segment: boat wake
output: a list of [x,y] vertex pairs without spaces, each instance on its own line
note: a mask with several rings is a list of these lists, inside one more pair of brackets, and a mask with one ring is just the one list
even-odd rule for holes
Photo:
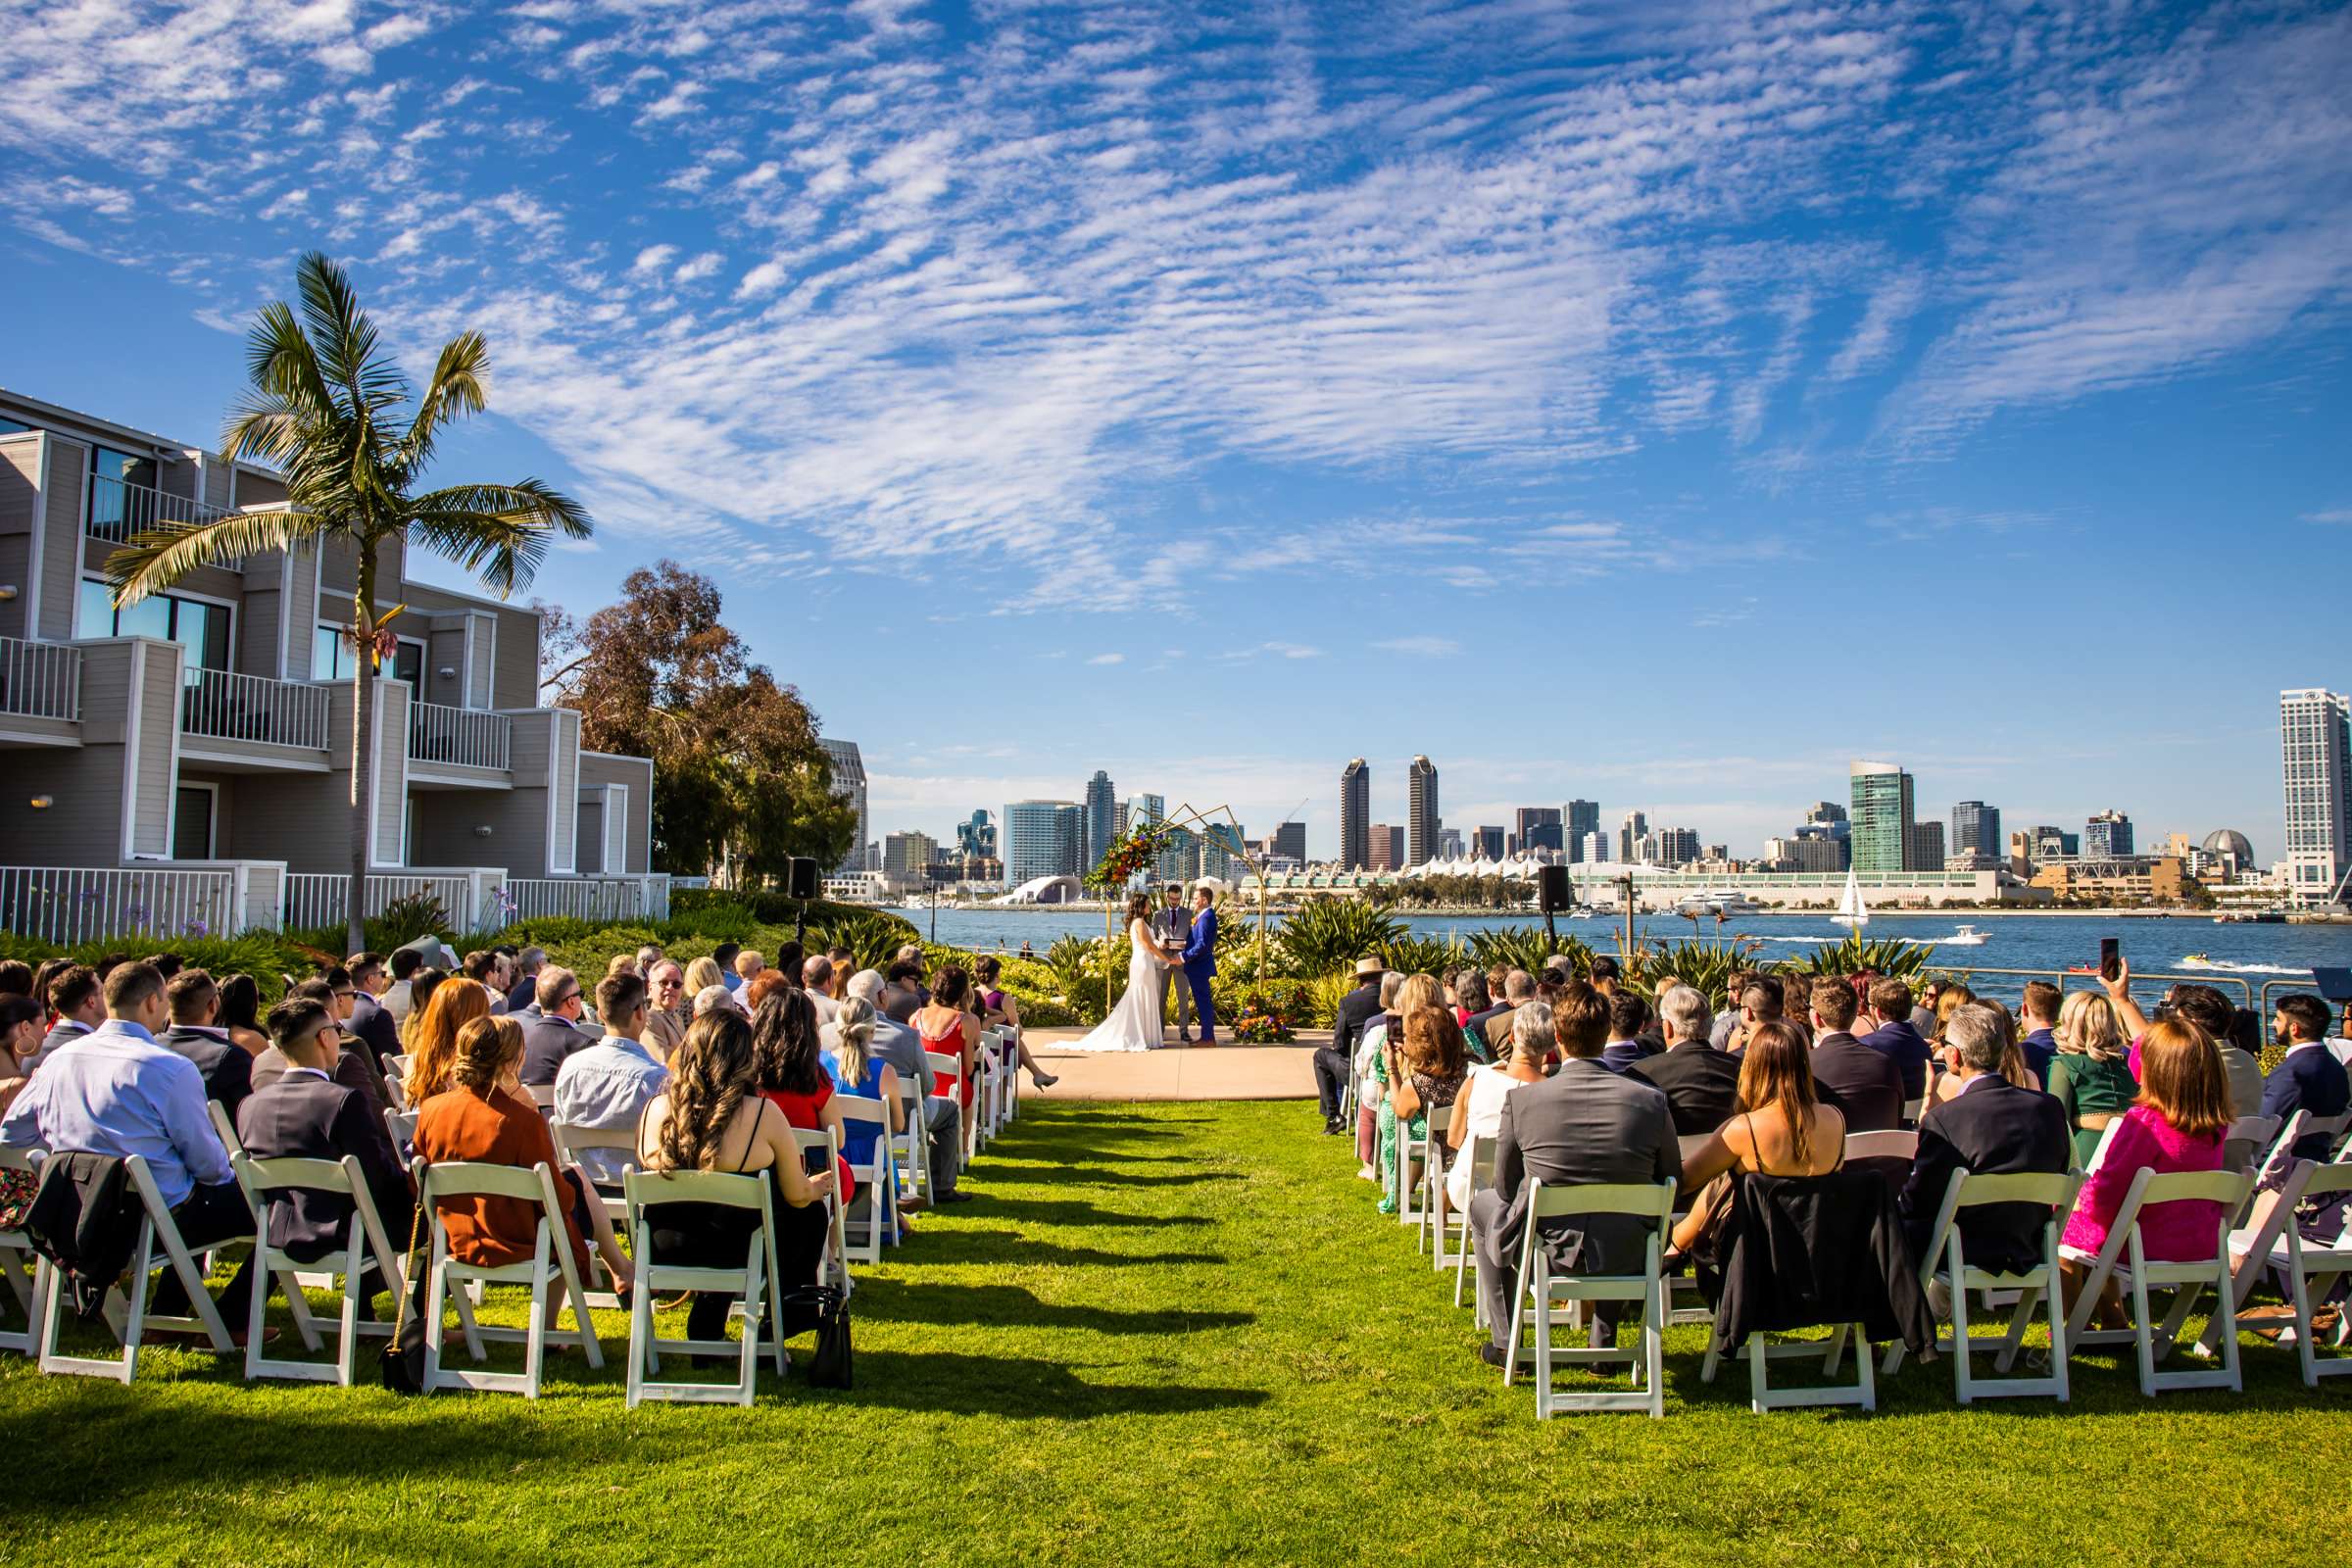
[[2246,973],[2281,975],[2310,975],[2311,969],[2303,966],[2283,966],[2210,959],[2200,955],[2190,955],[2180,960],[2181,968]]

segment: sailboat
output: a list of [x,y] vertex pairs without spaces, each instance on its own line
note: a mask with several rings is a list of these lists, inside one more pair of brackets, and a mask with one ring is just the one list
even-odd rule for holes
[[1869,923],[1870,915],[1861,894],[1856,873],[1849,868],[1848,876],[1836,913],[1831,916],[1833,922],[1857,930]]

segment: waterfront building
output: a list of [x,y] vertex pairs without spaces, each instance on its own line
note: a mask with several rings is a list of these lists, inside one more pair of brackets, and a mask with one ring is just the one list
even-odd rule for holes
[[820,738],[818,745],[827,758],[834,795],[845,798],[856,813],[857,829],[852,845],[834,870],[837,875],[849,876],[867,869],[869,864],[868,848],[870,837],[867,781],[858,744],[853,741]]
[[1518,808],[1515,812],[1514,847],[1522,853],[1540,849],[1561,850],[1565,844],[1562,810],[1555,808]]
[[1563,808],[1563,841],[1572,861],[1586,859],[1584,850],[1591,837],[1601,832],[1598,803],[1582,800],[1570,800]]
[[2013,858],[2023,858],[2035,865],[2078,857],[2081,852],[2081,835],[2067,833],[2055,826],[2043,824],[2031,827],[2011,836],[2011,853]]
[[1767,869],[1801,872],[1837,872],[1846,868],[1847,842],[1825,835],[1800,833],[1766,839],[1762,855]]
[[1424,864],[1437,858],[1437,845],[1440,817],[1438,769],[1427,756],[1416,755],[1408,766],[1407,851],[1403,864]]
[[994,858],[998,856],[998,831],[994,820],[986,808],[979,808],[956,826],[956,846],[959,856],[965,859]]
[[1663,826],[1654,833],[1652,858],[1657,865],[1680,866],[1696,861],[1701,858],[1699,836],[1695,830]]
[[1499,825],[1480,825],[1473,830],[1468,851],[1473,858],[1499,862],[1505,853],[1505,830]]
[[2082,858],[2089,860],[2105,860],[2129,858],[2133,855],[2133,831],[2130,816],[2119,810],[2110,809],[2090,817],[2081,841]]
[[1648,825],[1645,813],[1639,810],[1630,810],[1623,817],[1618,835],[1616,860],[1628,863],[1645,863],[1648,858],[1645,852]]
[[1913,819],[1913,778],[1894,763],[1855,760],[1850,767],[1852,867],[1859,872],[1887,873],[1912,869],[1910,854]]
[[1940,821],[1913,821],[1906,839],[1905,870],[1941,870],[1946,858],[1944,824]]
[[2285,871],[2290,897],[2298,904],[2333,901],[2352,861],[2352,698],[2322,688],[2280,692],[2280,736],[2284,797]]
[[1997,859],[2006,853],[2006,842],[2002,834],[2000,809],[1980,801],[1965,801],[1954,804],[1946,852],[1953,856],[1979,854]]
[[1577,842],[1577,863],[1605,864],[1612,859],[1609,835],[1594,829],[1583,835]]
[[2233,882],[2254,872],[2257,868],[2252,845],[2244,834],[2233,829],[2221,828],[2206,836],[2201,845],[2201,852],[2205,858],[2219,867],[2227,879]]
[[1107,771],[1098,769],[1088,782],[1085,792],[1086,833],[1085,859],[1089,868],[1100,862],[1117,833],[1115,790]]
[[1016,888],[1041,877],[1069,876],[1082,877],[1092,864],[1084,862],[1085,839],[1085,808],[1074,802],[1035,799],[1007,804],[1002,815],[1006,882]]
[[1340,866],[1346,870],[1362,870],[1370,867],[1369,769],[1365,759],[1358,757],[1343,767],[1340,788]]
[[1306,861],[1306,834],[1304,822],[1295,820],[1282,822],[1267,841],[1268,853],[1287,858],[1302,866]]
[[896,887],[918,886],[928,878],[930,866],[937,855],[938,843],[931,836],[917,831],[888,833],[883,842],[882,871],[887,881]]

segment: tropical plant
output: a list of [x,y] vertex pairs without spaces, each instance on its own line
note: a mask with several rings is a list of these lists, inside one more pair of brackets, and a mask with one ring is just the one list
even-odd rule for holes
[[1730,976],[1737,972],[1754,967],[1756,945],[1752,940],[1729,943],[1687,939],[1653,944],[1646,942],[1637,945],[1623,982],[1638,994],[1653,998],[1668,979],[1700,991],[1716,1008],[1727,1004]]
[[248,338],[249,391],[227,425],[225,457],[274,465],[285,474],[286,503],[196,521],[159,521],[111,555],[105,570],[119,609],[171,589],[193,570],[309,546],[347,550],[356,577],[346,633],[355,653],[347,944],[355,952],[365,940],[366,883],[374,788],[374,685],[380,661],[398,649],[392,621],[403,606],[379,612],[376,577],[388,546],[403,542],[450,560],[504,598],[528,584],[554,535],[586,539],[592,524],[578,504],[533,477],[509,484],[466,483],[417,491],[440,435],[454,420],[486,408],[487,344],[470,329],[444,344],[428,383],[410,414],[411,389],[339,265],[313,251],[296,266],[301,316],[281,300],[264,308]]
[[1556,956],[1569,957],[1577,974],[1589,973],[1592,956],[1591,947],[1571,936],[1560,936],[1555,942],[1541,926],[1519,925],[1473,931],[1467,934],[1467,949],[1473,963],[1490,968],[1497,964],[1540,976],[1549,958]]
[[1387,968],[1401,973],[1425,973],[1438,976],[1468,963],[1468,949],[1458,940],[1412,936],[1408,934],[1382,945],[1375,953]]
[[1358,900],[1319,898],[1308,900],[1284,919],[1278,933],[1287,968],[1299,976],[1317,976],[1351,967],[1362,957],[1373,956],[1407,935],[1404,921]]
[[1339,1004],[1355,986],[1356,978],[1350,971],[1340,971],[1306,983],[1307,1003],[1304,1012],[1296,1020],[1304,1026],[1321,1028],[1334,1026]]
[[367,943],[381,952],[400,947],[426,935],[441,936],[453,930],[450,916],[437,898],[428,892],[419,892],[391,901],[378,915],[367,922]]
[[902,918],[878,911],[845,910],[828,918],[823,924],[809,927],[807,942],[810,952],[833,947],[847,948],[857,968],[884,969],[900,947],[916,938],[915,928]]
[[1923,972],[1932,956],[1933,947],[1894,938],[1866,939],[1859,933],[1850,933],[1839,942],[1827,944],[1791,958],[1783,966],[1795,973],[1808,974],[1847,975],[1865,970],[1909,981]]

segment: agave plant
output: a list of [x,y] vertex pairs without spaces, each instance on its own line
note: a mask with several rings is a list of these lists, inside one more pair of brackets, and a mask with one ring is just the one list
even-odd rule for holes
[[847,911],[834,916],[821,925],[809,928],[808,944],[812,952],[831,947],[843,947],[851,953],[856,968],[884,968],[901,946],[914,938],[914,929],[905,921],[889,915],[867,911]]
[[1402,973],[1422,973],[1442,975],[1448,970],[1461,967],[1469,961],[1468,950],[1459,940],[1414,937],[1407,934],[1382,946],[1376,954],[1389,969]]
[[1467,937],[1467,950],[1471,960],[1488,969],[1497,964],[1539,975],[1552,956],[1568,956],[1577,974],[1589,973],[1593,955],[1590,947],[1574,938],[1562,936],[1554,942],[1541,926],[1523,925],[1473,931]]
[[1729,979],[1736,972],[1753,967],[1757,944],[1752,941],[1729,943],[1690,940],[1638,946],[1625,978],[1630,989],[1652,999],[1668,980],[1694,988],[1707,998],[1712,1007],[1727,1005]]
[[1310,900],[1283,920],[1279,935],[1287,966],[1298,976],[1320,976],[1350,967],[1360,958],[1379,954],[1407,935],[1403,920],[1358,901],[1324,898]]
[[1839,942],[1827,944],[1790,959],[1785,967],[1799,974],[1846,975],[1866,970],[1905,980],[1915,979],[1924,971],[1932,956],[1933,947],[1892,938],[1865,939],[1858,933],[1851,933]]

